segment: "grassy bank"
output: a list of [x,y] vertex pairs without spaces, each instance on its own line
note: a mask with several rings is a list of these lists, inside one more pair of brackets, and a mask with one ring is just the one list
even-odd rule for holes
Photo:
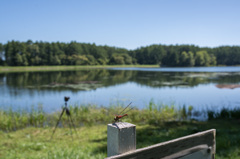
[[[96,124],[93,126],[85,126],[77,128],[77,136],[74,132],[71,136],[70,128],[58,128],[55,133],[52,140],[50,140],[53,129],[52,127],[36,128],[30,127],[7,133],[0,131],[0,158],[12,159],[21,158],[37,158],[35,159],[52,158],[62,159],[69,158],[73,159],[80,158],[102,158],[106,157],[107,145],[107,126],[102,124]],[[216,159],[235,159],[239,158],[240,152],[240,137],[239,132],[240,130],[239,125],[240,123],[236,121],[216,120],[217,121],[203,122],[164,122],[158,125],[141,124],[137,124],[137,148],[141,148],[187,135],[214,128],[217,129],[216,142]]]
[[0,73],[3,72],[18,72],[35,71],[59,71],[70,70],[87,69],[105,68],[123,67],[141,67],[145,68],[152,67],[159,67],[159,65],[90,65],[83,65],[79,66],[25,66],[27,67],[21,66],[0,66]]
[[[17,112],[10,110],[5,111],[0,110],[0,158],[87,158],[102,158],[106,157],[107,145],[107,124],[112,122],[115,113],[120,111],[123,108],[114,106],[108,108],[91,105],[86,106],[71,106],[70,109],[75,124],[77,128],[77,133],[70,131],[68,121],[65,113],[60,125],[57,129],[52,140],[50,140],[54,127],[59,117],[60,112],[49,114],[44,112],[41,107],[28,112],[22,110]],[[173,106],[157,105],[151,103],[144,109],[134,109],[129,112],[129,116],[123,120],[137,125],[137,148],[141,148],[187,135],[214,128],[217,130],[216,141],[217,159],[228,158],[234,159],[240,157],[240,122],[238,118],[232,117],[232,110],[225,109],[215,113],[209,112],[211,119],[207,121],[198,121],[189,119],[192,113],[192,107],[184,107],[177,109]]]
[[[7,132],[16,130],[31,126],[38,127],[55,126],[56,121],[59,119],[60,112],[55,112],[50,114],[43,111],[41,104],[36,108],[32,107],[30,111],[21,110],[13,111],[12,109],[6,110],[0,110],[0,129]],[[191,114],[192,109],[189,106],[188,111],[185,107],[181,108],[176,108],[173,104],[172,106],[164,105],[157,105],[151,102],[150,102],[148,106],[144,109],[139,109],[132,107],[130,107],[134,109],[127,113],[130,115],[123,120],[134,123],[147,124],[158,124],[164,121],[176,121],[188,118]],[[111,106],[107,107],[92,105],[82,105],[80,106],[76,105],[74,106],[69,106],[70,112],[76,126],[91,126],[97,123],[100,124],[106,124],[113,121],[114,115],[124,109],[120,106]],[[62,126],[69,121],[66,115],[63,115],[62,120]],[[131,108],[125,109],[127,110]]]
[[[177,107],[173,105],[158,105],[152,102],[151,102],[143,109],[133,108],[124,119],[125,121],[133,123],[144,124],[157,125],[167,121],[188,121],[192,120],[197,117],[196,114],[200,116],[206,116],[205,120],[236,120],[236,121],[240,120],[240,108],[229,109],[225,108],[217,112],[211,110],[205,111],[195,111],[192,106],[187,107],[185,106],[181,107]],[[11,108],[7,110],[0,110],[0,130],[8,132],[13,131],[31,126],[34,127],[38,127],[55,126],[56,122],[59,118],[61,112],[45,113],[41,104],[37,107],[33,107],[29,110],[20,109],[13,111]],[[69,107],[73,121],[76,126],[92,126],[96,124],[106,124],[113,121],[114,115],[123,110],[123,106],[111,106],[107,107],[94,105],[70,105]],[[62,116],[62,125],[66,124],[68,121],[66,114]]]

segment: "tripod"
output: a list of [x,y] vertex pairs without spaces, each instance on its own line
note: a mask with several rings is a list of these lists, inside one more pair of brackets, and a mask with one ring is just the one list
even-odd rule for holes
[[[71,98],[69,97],[64,97],[65,102],[65,106],[62,111],[60,115],[54,130],[53,131],[51,138],[52,139],[58,125],[61,119],[63,114],[65,113],[63,112],[66,112],[68,119],[70,129],[71,133],[71,136],[72,134],[72,127],[73,127],[77,135],[77,132],[71,116],[71,114],[67,106],[67,101]],[[73,136],[72,135],[72,140],[73,140]]]

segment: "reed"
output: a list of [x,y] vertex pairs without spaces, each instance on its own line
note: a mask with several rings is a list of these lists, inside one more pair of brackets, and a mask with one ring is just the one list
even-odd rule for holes
[[[33,105],[29,111],[23,110],[14,111],[10,108],[7,110],[0,110],[0,129],[6,131],[11,131],[23,128],[30,126],[35,127],[44,127],[55,126],[61,112],[47,113],[43,111],[43,106],[39,105],[36,109]],[[124,106],[119,106],[113,105],[108,107],[93,105],[70,105],[69,107],[74,124],[78,127],[83,125],[90,126],[101,123],[104,124],[110,123],[114,121],[113,119],[115,115],[120,115],[117,113],[124,109]],[[128,116],[123,119],[125,121],[134,123],[151,124],[157,124],[166,121],[171,121],[178,120],[183,117],[183,108],[178,109],[173,105],[170,106],[166,105],[158,105],[152,102],[151,101],[147,107],[143,109],[139,109],[135,108],[128,112]],[[64,126],[68,124],[68,120],[67,115],[63,115],[62,117],[60,126],[64,127]]]
[[208,110],[207,112],[208,118],[208,120],[224,119],[230,119],[239,120],[240,118],[240,108],[223,108],[219,111]]
[[[145,124],[156,125],[160,124],[164,122],[177,121],[187,121],[192,120],[192,114],[199,114],[198,112],[194,112],[193,106],[188,106],[176,107],[175,105],[171,105],[157,104],[152,101],[150,101],[148,105],[143,109],[135,108],[128,112],[128,116],[121,119],[124,121],[133,123],[138,124]],[[48,113],[44,112],[42,104],[35,107],[31,106],[30,110],[21,110],[13,111],[11,107],[7,110],[0,110],[0,130],[7,131],[12,131],[28,127],[51,127],[55,126],[61,112]],[[117,113],[124,109],[124,106],[113,105],[108,107],[93,105],[70,105],[69,107],[74,124],[78,127],[85,126],[92,126],[96,124],[105,124],[113,122],[114,116],[119,114]],[[208,120],[225,119],[240,119],[240,108],[231,109],[224,108],[217,112],[210,110],[205,111]],[[66,127],[69,123],[68,119],[66,114],[64,114],[61,120],[60,127]]]

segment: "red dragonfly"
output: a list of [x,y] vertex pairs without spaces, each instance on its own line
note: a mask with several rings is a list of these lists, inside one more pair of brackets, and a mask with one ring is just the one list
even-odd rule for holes
[[124,116],[128,116],[128,114],[126,114],[126,113],[134,108],[134,107],[131,108],[124,113],[123,113],[124,111],[125,110],[130,106],[132,102],[126,106],[119,114],[123,114],[124,115],[115,115],[114,120],[114,122],[119,122],[119,119],[123,118]]

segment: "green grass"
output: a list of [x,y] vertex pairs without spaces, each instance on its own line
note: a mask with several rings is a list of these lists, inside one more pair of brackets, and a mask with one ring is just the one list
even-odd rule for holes
[[[27,112],[23,110],[13,111],[11,109],[7,110],[0,110],[0,129],[4,131],[11,131],[31,126],[35,127],[54,126],[59,117],[61,112],[55,112],[51,114],[48,114],[44,112],[40,104],[37,109],[32,108],[31,112]],[[72,118],[74,119],[74,123],[78,126],[84,125],[87,126],[91,126],[97,123],[105,124],[113,121],[114,115],[124,109],[120,106],[101,107],[94,105],[83,105],[79,106],[71,106],[69,107],[71,114]],[[147,124],[156,124],[160,123],[164,121],[173,121],[182,118],[183,111],[182,109],[178,109],[173,106],[161,105],[150,104],[150,106],[144,109],[136,109],[138,108],[133,109],[129,112],[129,116],[125,120],[128,122]],[[68,119],[66,115],[63,115],[62,120],[62,124],[67,123]]]
[[139,147],[143,147],[161,142],[166,141],[191,134],[211,129],[216,129],[216,158],[225,159],[229,158],[234,159],[240,158],[240,134],[239,136],[240,129],[240,125],[239,127],[240,122],[235,120],[213,120],[211,121],[207,121],[201,122],[197,121],[171,122],[165,122],[160,125],[150,126],[146,129],[138,130],[137,133],[137,142]]
[[[53,127],[36,128],[30,127],[15,131],[9,132],[8,133],[0,131],[0,158],[4,158],[8,159],[15,158],[34,158],[38,159],[47,158],[98,158],[102,158],[106,157],[107,149],[107,124],[95,124],[92,126],[83,126],[77,128],[77,134],[73,131],[71,136],[71,129],[66,127],[62,128],[57,128],[52,140],[50,140],[53,131]],[[240,137],[239,133],[240,129],[238,121],[216,120],[209,122],[198,122],[194,121],[184,122],[163,122],[157,125],[141,124],[137,124],[137,148],[141,148],[187,135],[210,129],[214,128],[217,130],[216,141],[216,159],[237,159],[240,155]]]
[[0,66],[0,73],[3,72],[18,72],[35,71],[58,71],[71,70],[84,69],[88,69],[105,68],[124,67],[141,67],[145,68],[150,67],[159,67],[159,65],[84,65],[78,66],[72,65],[74,66]]
[[106,155],[106,150],[100,151],[99,152],[99,148],[106,147],[106,140],[105,142],[106,134],[106,126],[102,125],[101,126],[85,127],[77,128],[78,136],[74,132],[72,136],[69,128],[58,128],[55,133],[52,140],[50,140],[52,134],[53,128],[32,128],[30,127],[8,133],[1,132],[0,137],[1,142],[0,147],[0,158],[7,158],[11,159],[21,158],[25,159],[26,158],[54,158],[58,159],[73,158],[104,158]]
[[[0,109],[0,158],[46,158],[102,158],[106,157],[107,152],[107,124],[112,122],[115,113],[122,109],[122,107],[114,106],[108,108],[91,105],[83,106],[70,106],[70,110],[77,130],[77,134],[67,126],[69,126],[66,114],[63,115],[61,126],[57,128],[52,140],[50,140],[53,130],[61,112],[48,114],[43,111],[41,106],[28,112],[21,110],[15,112],[10,109],[4,111]],[[137,126],[137,148],[141,148],[180,137],[211,129],[216,129],[216,159],[237,159],[240,155],[240,121],[236,118],[237,114],[232,112],[240,112],[235,110],[225,110],[213,114],[211,120],[205,121],[197,121],[188,119],[193,107],[184,107],[177,109],[173,106],[159,105],[150,102],[148,106],[144,109],[134,109],[129,112],[129,116],[122,120],[132,123]],[[235,118],[228,118],[225,114],[229,114]]]

